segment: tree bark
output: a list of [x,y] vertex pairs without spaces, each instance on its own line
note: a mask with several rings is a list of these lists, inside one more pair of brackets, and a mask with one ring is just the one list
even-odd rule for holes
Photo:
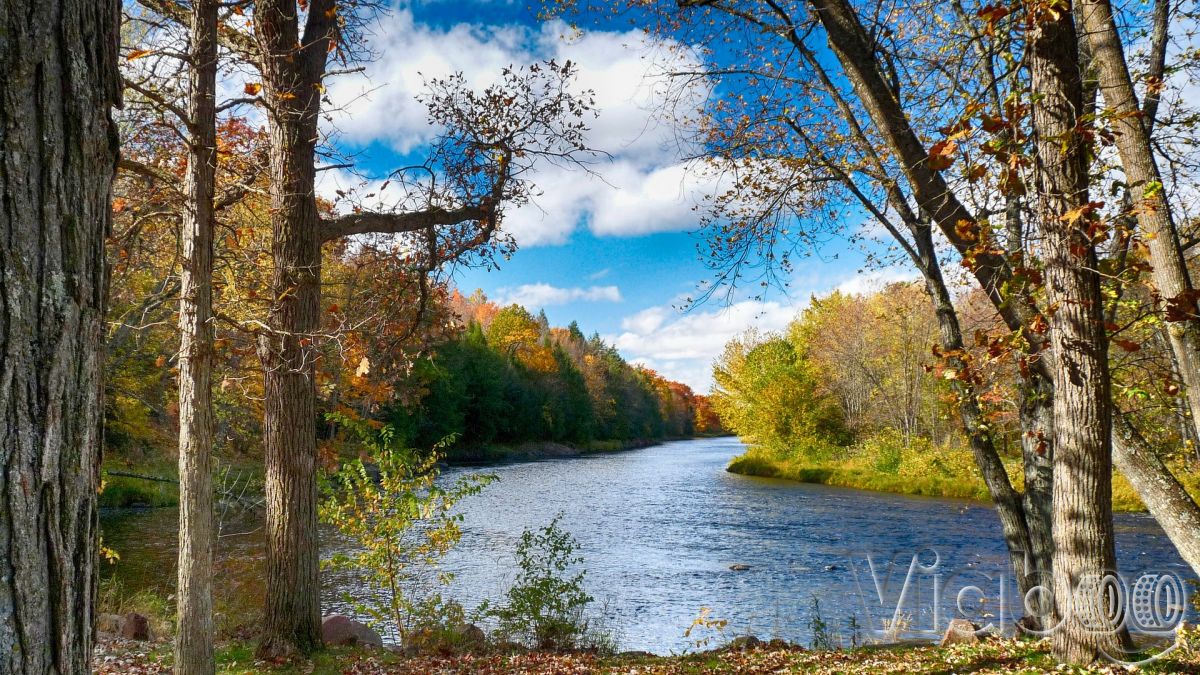
[[116,129],[109,112],[121,100],[117,65],[119,2],[88,0],[49,0],[33,3],[6,0],[0,4],[0,416],[0,660],[2,673],[88,673],[92,648],[97,530],[96,500],[102,437],[103,330],[107,276],[104,245],[111,226],[110,186],[117,159]]
[[217,0],[193,0],[190,31],[190,90],[188,108],[189,135],[185,190],[187,195],[182,234],[183,254],[179,319],[180,343],[178,386],[179,410],[179,467],[180,485],[179,540],[176,599],[178,619],[174,671],[181,675],[204,675],[215,671],[212,585],[213,529],[213,495],[211,464],[214,430],[211,377],[213,360],[212,297],[214,208],[216,153]]
[[1053,504],[1054,577],[1053,590],[1057,626],[1053,635],[1054,656],[1067,663],[1089,664],[1105,653],[1117,656],[1123,647],[1122,635],[1105,617],[1116,610],[1105,603],[1098,582],[1116,569],[1111,499],[1111,394],[1096,251],[1084,227],[1089,221],[1083,210],[1088,201],[1087,148],[1075,126],[1084,102],[1073,14],[1055,10],[1031,2],[1027,7],[1034,21],[1026,53],[1035,103],[1031,109],[1037,149],[1035,171],[1038,194],[1038,218],[1043,240],[1047,300],[1051,308],[1050,335],[1055,357],[1054,417],[1055,429]]
[[256,5],[255,28],[262,55],[261,66],[270,133],[270,185],[273,267],[272,286],[274,299],[268,321],[268,333],[260,337],[260,353],[264,368],[264,446],[266,466],[266,587],[263,631],[258,652],[265,659],[312,652],[321,646],[319,559],[317,532],[315,337],[319,319],[322,232],[315,196],[315,155],[321,83],[336,18],[333,0],[311,1],[302,37],[295,0],[263,0]]
[[[1080,14],[1098,74],[1099,89],[1107,109],[1111,111],[1116,145],[1140,226],[1150,251],[1153,281],[1162,297],[1168,300],[1189,294],[1193,289],[1154,155],[1146,122],[1139,107],[1109,0],[1083,0]],[[1200,317],[1193,314],[1185,319],[1167,322],[1168,338],[1185,388],[1193,427],[1200,433]]]
[[1113,452],[1116,468],[1129,480],[1149,510],[1174,544],[1182,557],[1195,570],[1200,570],[1200,545],[1195,534],[1200,531],[1200,508],[1126,417],[1119,412],[1114,415]]
[[[951,380],[956,396],[959,415],[970,444],[975,461],[997,511],[1017,584],[1022,597],[1038,586],[1049,572],[1050,564],[1047,548],[1049,531],[1045,532],[1046,541],[1034,542],[1023,497],[1013,487],[985,420],[975,388],[967,373],[969,366],[961,356],[964,346],[961,329],[951,296],[942,276],[930,227],[912,227],[927,292],[933,302],[939,326],[941,346],[949,364],[966,377]],[[1041,611],[1029,618],[1039,625],[1049,612]]]

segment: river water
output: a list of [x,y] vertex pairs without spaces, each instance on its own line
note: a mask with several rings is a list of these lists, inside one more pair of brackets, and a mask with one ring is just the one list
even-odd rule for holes
[[[964,615],[980,623],[1011,624],[1021,599],[1015,598],[997,518],[989,506],[964,501],[891,495],[732,475],[723,469],[745,447],[734,438],[680,441],[628,452],[488,466],[484,470],[500,479],[463,503],[463,540],[444,563],[456,576],[447,593],[469,608],[486,598],[499,599],[514,576],[513,552],[523,529],[541,527],[561,513],[560,525],[577,537],[597,620],[616,637],[620,648],[666,653],[697,647],[697,641],[747,633],[808,643],[823,629],[847,645],[853,640],[936,637],[948,619]],[[106,543],[119,551],[123,559],[106,573],[120,576],[128,589],[151,584],[167,590],[173,581],[175,510],[160,509],[149,512],[113,512],[102,517]],[[1139,575],[1168,573],[1190,578],[1187,568],[1149,515],[1122,513],[1117,517],[1118,557],[1123,577],[1132,585]],[[255,522],[225,523],[220,555],[221,582],[254,599],[261,590],[261,531]],[[326,610],[347,611],[341,596],[360,593],[346,577],[325,578]],[[689,638],[683,632],[702,614],[728,622],[723,630],[696,628]],[[481,470],[455,467],[447,475]]]

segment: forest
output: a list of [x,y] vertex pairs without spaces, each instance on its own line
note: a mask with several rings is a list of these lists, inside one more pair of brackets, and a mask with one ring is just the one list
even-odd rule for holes
[[[0,674],[107,672],[810,672],[1200,669],[1188,584],[1200,571],[1200,292],[1197,288],[1200,13],[1190,1],[548,0],[529,4],[330,0],[51,0],[6,3],[0,13],[0,575]],[[846,562],[832,562],[830,545],[868,527],[884,527],[883,545],[935,540],[948,549],[979,548],[965,570],[992,556],[1015,588],[1017,616],[967,615],[934,627],[940,646],[906,647],[902,629],[940,610],[897,611],[871,632],[880,649],[861,649],[862,615],[827,620],[820,609],[849,598]],[[596,307],[560,328],[533,307],[458,288],[464,275],[509,272],[537,228],[563,219],[568,231],[533,242],[614,262],[624,284],[651,278],[657,296],[621,319]],[[791,296],[839,259],[843,268],[896,281],[864,293],[823,286],[805,305]],[[812,599],[769,641],[718,614],[797,607]],[[397,15],[443,43],[420,59],[384,28]],[[747,306],[791,321],[744,325],[718,354],[704,351]],[[665,376],[697,358],[713,359],[711,393]],[[141,569],[155,585],[123,594],[124,569]],[[405,64],[396,83],[364,76],[381,62]],[[592,68],[619,45],[634,55],[611,71]],[[889,491],[975,501],[886,502]],[[595,579],[606,579],[619,611],[603,613]],[[370,98],[399,83],[407,93],[371,109]],[[631,76],[645,86],[614,97],[609,86]],[[407,125],[404,134],[363,137],[364,129]],[[572,257],[557,272],[593,280]],[[812,482],[875,492],[815,492]],[[366,91],[351,94],[338,83],[361,76]],[[637,236],[659,246],[635,258]],[[815,530],[835,512],[842,530]]]

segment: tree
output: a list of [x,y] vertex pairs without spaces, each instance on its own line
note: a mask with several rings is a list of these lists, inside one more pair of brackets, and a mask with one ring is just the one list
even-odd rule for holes
[[119,3],[72,0],[50,0],[37,3],[6,3],[0,17],[5,27],[0,50],[4,95],[0,101],[4,158],[0,178],[0,270],[0,303],[5,308],[0,323],[6,353],[0,364],[0,408],[6,412],[0,444],[0,671],[8,673],[87,673],[92,649],[97,529],[96,499],[102,436],[102,349],[107,271],[103,247],[111,226],[110,186],[117,159],[117,135],[109,113],[120,101],[120,79],[117,69]]
[[348,236],[375,233],[411,236],[421,271],[432,272],[445,262],[487,251],[500,223],[502,205],[527,201],[530,187],[521,177],[536,158],[572,163],[586,150],[582,142],[583,118],[591,102],[568,91],[574,65],[553,63],[504,72],[502,82],[477,93],[467,88],[461,74],[431,83],[432,92],[426,101],[432,123],[448,129],[419,173],[429,180],[411,182],[403,171],[396,173],[415,196],[395,212],[383,213],[355,209],[353,213],[322,219],[315,196],[318,123],[329,62],[353,49],[354,4],[325,0],[262,0],[256,4],[253,29],[271,140],[272,304],[259,349],[264,369],[264,446],[266,461],[267,542],[266,605],[259,655],[273,658],[320,647],[319,577],[316,523],[316,425],[314,361],[319,319],[322,244]]
[[216,99],[218,0],[195,0],[192,6],[189,53],[190,85],[187,113],[189,130],[186,177],[187,205],[184,212],[182,270],[180,285],[179,418],[179,476],[180,480],[179,541],[176,596],[178,618],[174,670],[181,675],[215,673],[212,581],[212,563],[214,542],[212,464],[214,425],[212,402],[213,341],[212,317],[213,245],[215,218],[216,161]]
[[1036,183],[1038,191],[1038,226],[1043,238],[1047,302],[1056,308],[1049,319],[1055,371],[1054,410],[1056,420],[1053,493],[1054,589],[1056,627],[1053,634],[1055,657],[1067,663],[1088,664],[1104,654],[1117,655],[1124,645],[1116,625],[1102,623],[1105,617],[1115,616],[1119,610],[1107,605],[1102,581],[1116,570],[1115,538],[1112,518],[1111,395],[1101,286],[1094,240],[1095,205],[1089,201],[1088,144],[1079,131],[1078,117],[1083,109],[1083,81],[1079,66],[1074,20],[1069,8],[1033,1],[1026,6],[1031,26],[1028,54],[1031,92],[1036,101],[1031,114],[1037,136]]
[[[1166,330],[1178,372],[1184,382],[1191,426],[1200,430],[1200,318],[1194,310],[1197,295],[1192,282],[1151,143],[1159,96],[1154,90],[1139,107],[1110,2],[1103,0],[1081,2],[1082,29],[1099,74],[1098,86],[1115,130],[1115,141],[1128,183],[1129,202],[1147,240],[1155,285],[1168,305]],[[1118,411],[1114,436],[1114,458],[1120,470],[1129,479],[1185,559],[1196,569],[1200,567],[1200,508],[1152,450],[1148,449],[1136,427]],[[1169,3],[1165,0],[1155,2],[1150,68],[1146,78],[1153,87],[1161,87],[1167,48]]]

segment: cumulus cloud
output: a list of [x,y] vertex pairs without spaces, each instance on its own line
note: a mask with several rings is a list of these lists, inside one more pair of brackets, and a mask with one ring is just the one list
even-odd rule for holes
[[867,295],[880,290],[891,283],[908,282],[918,279],[919,275],[915,270],[898,267],[888,268],[889,269],[873,270],[858,274],[836,286],[836,290],[842,293],[850,295]]
[[[576,32],[560,21],[536,25],[484,26],[464,23],[442,28],[418,23],[410,10],[400,9],[383,17],[372,45],[380,56],[362,72],[331,81],[327,94],[332,101],[330,129],[339,141],[359,148],[382,144],[401,154],[417,154],[439,131],[427,123],[425,108],[417,99],[427,80],[461,72],[472,87],[481,88],[497,81],[503,68],[552,58],[561,62],[569,59],[578,65],[578,90],[593,90],[599,117],[588,121],[587,145],[607,153],[607,159],[593,166],[596,175],[549,165],[538,167],[532,176],[540,191],[533,204],[507,212],[505,227],[523,246],[564,244],[580,223],[605,236],[635,236],[654,232],[691,230],[695,227],[694,205],[714,186],[679,163],[678,128],[661,120],[660,110],[668,100],[669,80],[661,75],[669,69],[693,63],[689,52],[678,45],[654,45],[639,31]],[[670,100],[693,109],[708,93],[695,88],[686,92],[671,91]]]
[[729,340],[751,328],[769,332],[783,330],[799,311],[800,306],[771,301],[765,302],[748,300],[710,311],[695,311],[681,313],[670,307],[651,307],[625,318],[622,323],[623,332],[616,336],[611,336],[607,339],[633,361],[654,369],[667,377],[686,383],[698,392],[707,392],[711,387],[711,367],[714,356],[719,354]]
[[498,293],[499,305],[518,304],[532,310],[554,305],[560,305],[578,301],[591,302],[621,302],[623,298],[617,286],[572,287],[568,288],[553,286],[544,282],[513,287],[499,288]]

